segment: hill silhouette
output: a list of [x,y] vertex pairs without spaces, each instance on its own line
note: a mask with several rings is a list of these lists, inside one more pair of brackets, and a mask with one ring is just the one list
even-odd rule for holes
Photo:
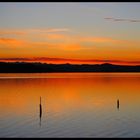
[[0,62],[0,73],[32,73],[49,72],[140,72],[140,65],[133,66],[125,65],[116,65],[108,63],[100,64],[66,64],[54,64],[40,63],[36,63],[18,62]]

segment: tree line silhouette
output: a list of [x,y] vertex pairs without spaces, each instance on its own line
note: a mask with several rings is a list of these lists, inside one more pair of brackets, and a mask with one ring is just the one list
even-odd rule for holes
[[116,65],[108,63],[100,64],[67,64],[69,63],[63,64],[54,64],[40,63],[36,62],[32,63],[26,62],[0,62],[0,73],[26,73],[49,72],[140,72],[140,65],[133,66],[125,65]]

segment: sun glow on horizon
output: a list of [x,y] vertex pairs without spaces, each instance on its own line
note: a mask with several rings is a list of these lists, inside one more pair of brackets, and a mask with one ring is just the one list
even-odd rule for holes
[[[81,64],[99,64],[108,62],[114,64],[124,64],[135,65],[140,64],[140,43],[139,38],[140,34],[139,30],[140,26],[139,21],[139,14],[137,14],[135,10],[130,14],[129,10],[129,5],[127,4],[122,6],[121,3],[117,5],[91,3],[90,8],[87,3],[83,4],[65,4],[52,4],[46,3],[43,5],[39,3],[38,5],[27,4],[23,5],[18,3],[17,4],[1,3],[0,6],[0,18],[2,19],[0,25],[0,61],[9,62],[7,61],[13,62],[17,61],[32,62],[62,63]],[[131,4],[134,9],[138,10],[139,4]],[[125,17],[119,18],[115,18],[115,15],[121,15]],[[109,11],[114,16],[109,16]],[[124,13],[124,9],[129,12]],[[20,20],[16,21],[14,20],[15,18]],[[135,18],[131,16],[135,14]],[[129,16],[129,18],[124,18]],[[107,5],[108,11],[106,8]]]

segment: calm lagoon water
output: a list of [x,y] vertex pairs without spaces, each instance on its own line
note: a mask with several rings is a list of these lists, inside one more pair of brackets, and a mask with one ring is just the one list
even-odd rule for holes
[[[0,74],[0,137],[69,137],[140,137],[140,73],[48,73],[38,74]],[[40,114],[40,96],[41,100],[42,114]]]

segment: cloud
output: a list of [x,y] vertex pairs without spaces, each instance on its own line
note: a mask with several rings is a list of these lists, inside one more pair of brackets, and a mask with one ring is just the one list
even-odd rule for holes
[[46,28],[44,29],[26,29],[25,32],[30,33],[59,33],[66,32],[70,32],[71,30],[67,28]]
[[33,29],[13,29],[15,30],[11,29],[6,30],[8,29],[0,29],[0,35],[24,35],[31,34],[35,34],[48,33],[46,34],[51,33],[59,33],[70,32],[71,30],[67,28],[48,28],[42,29],[37,28]]
[[109,42],[110,43],[111,42],[116,43],[117,42],[121,42],[121,40],[114,39],[107,37],[94,37],[90,36],[92,37],[82,37],[81,36],[80,41],[85,42],[90,42],[101,43],[105,43]]
[[25,31],[19,30],[10,30],[4,29],[0,29],[0,35],[25,35],[27,33]]
[[48,34],[45,36],[49,39],[67,39],[69,37],[63,34]]
[[0,58],[0,61],[14,61],[12,62],[19,61],[29,61],[33,59],[27,58]]
[[127,22],[140,22],[140,20],[136,19],[130,19],[118,18],[109,17],[105,17],[104,19],[112,21],[120,22],[124,22],[122,21]]
[[[22,36],[9,36],[1,37],[0,40],[0,47],[7,47],[11,48],[12,47],[27,48],[27,50],[35,49],[34,50],[37,54],[38,50],[40,53],[42,49],[46,51],[54,50],[55,51],[61,51],[61,50],[65,52],[72,51],[72,52],[82,50],[90,51],[88,50],[96,48],[102,45],[105,49],[105,46],[135,46],[139,45],[140,42],[136,41],[126,40],[117,39],[109,37],[95,36],[88,36],[76,34],[71,34],[63,33],[71,30],[67,29],[68,28],[50,28],[48,29],[32,29],[26,30],[28,29],[22,30],[11,30],[11,32],[7,30],[4,32],[8,34],[10,33],[20,34],[24,35]],[[27,32],[33,33],[31,34],[26,35]],[[63,32],[59,32],[62,31],[64,31]]]
[[3,62],[3,61],[10,62],[18,62],[16,61],[23,62],[40,62],[53,63],[60,64],[64,63],[79,64],[96,64],[109,63],[116,64],[135,65],[140,65],[140,61],[133,61],[117,60],[110,60],[94,59],[76,59],[62,58],[58,58],[42,57],[35,57],[31,58],[0,58],[0,61]]
[[[36,51],[42,48],[42,49],[49,50],[57,50],[55,51],[59,50],[70,51],[74,51],[79,50],[83,48],[79,43],[73,42],[68,41],[68,42],[63,41],[59,42],[55,42],[43,41],[39,41],[25,40],[12,38],[8,38],[4,37],[6,38],[0,38],[0,46],[5,47],[11,48],[13,47],[24,48],[26,47],[28,49],[37,49],[33,51]],[[59,39],[57,40],[61,39],[63,40],[67,37],[65,35],[53,34],[48,36],[50,40],[51,39]]]
[[45,31],[50,32],[69,32],[71,30],[67,28],[50,28]]
[[86,42],[97,43],[108,43],[111,44],[109,43],[118,44],[130,43],[130,41],[126,40],[117,39],[106,37],[94,37],[90,36],[88,37],[81,37],[78,39],[82,42]]
[[25,41],[13,38],[0,38],[0,45],[4,45],[12,47],[15,46],[20,46],[26,43],[25,42]]
[[79,44],[80,43],[76,43],[70,42],[72,43],[59,43],[56,45],[57,47],[58,48],[65,51],[79,51],[83,49],[86,49]]

